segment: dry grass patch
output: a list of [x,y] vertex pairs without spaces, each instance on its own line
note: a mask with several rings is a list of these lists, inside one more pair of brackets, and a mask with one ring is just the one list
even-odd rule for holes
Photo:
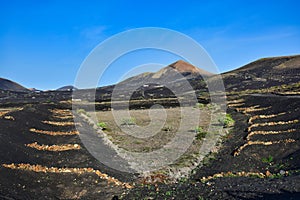
[[253,131],[248,134],[246,138],[247,140],[251,140],[249,139],[254,135],[269,135],[282,134],[294,132],[297,130],[295,129],[287,129],[289,130],[277,131]]
[[59,103],[64,104],[69,104],[67,105],[72,104],[72,100],[62,100],[64,101],[60,101]]
[[128,183],[126,183],[122,182],[115,178],[101,172],[92,168],[66,168],[48,167],[40,165],[22,164],[24,163],[19,164],[15,164],[13,163],[11,164],[2,164],[2,166],[7,168],[14,169],[30,171],[48,173],[72,173],[79,174],[90,173],[94,173],[100,177],[100,178],[108,181],[108,183],[111,183],[117,186],[121,186],[125,188],[132,188],[132,186]]
[[[167,116],[166,120],[163,126],[158,130],[155,123],[152,129],[151,126],[149,131],[157,131],[153,136],[144,138],[138,138],[123,132],[122,129],[130,130],[130,128],[134,129],[135,126],[145,127],[150,124],[151,120],[148,114],[149,110],[148,109],[142,110],[130,110],[131,119],[134,119],[134,124],[122,123],[130,119],[123,119],[120,126],[116,123],[113,115],[111,111],[101,111],[97,112],[97,118],[99,122],[103,122],[107,125],[108,131],[104,131],[112,141],[115,144],[124,149],[136,152],[147,152],[155,150],[160,148],[164,145],[168,143],[175,135],[180,125],[181,116],[180,112],[180,108],[169,108],[165,109]],[[210,110],[206,109],[201,111],[201,115],[199,123],[202,127],[206,130],[210,122]],[[196,126],[190,125],[184,134],[193,134]],[[159,121],[157,125],[159,125]]]
[[267,146],[275,144],[286,143],[293,143],[297,141],[293,139],[284,139],[286,140],[270,141],[265,142],[263,141],[249,141],[243,145],[238,148],[238,149],[234,151],[233,155],[236,156],[238,156],[244,148],[245,148],[252,145],[263,145]]
[[270,108],[271,108],[271,106],[267,107],[260,108],[260,106],[258,105],[254,105],[256,106],[246,107],[240,108],[236,108],[236,111],[241,112],[245,114],[253,112],[262,111],[266,110]]
[[14,122],[15,118],[13,116],[9,116],[7,115],[2,118],[9,120],[13,120]]
[[265,115],[259,115],[251,116],[248,121],[249,124],[252,124],[254,120],[259,119],[265,119],[274,118],[278,116],[280,116],[286,114],[286,112],[282,112],[282,113],[275,114]]
[[0,111],[0,117],[2,117],[11,111],[8,110],[6,111]]
[[74,118],[73,115],[59,116],[61,115],[53,115],[54,118],[59,119],[65,120],[66,119],[73,119]]
[[23,110],[23,107],[13,107],[11,108],[0,108],[0,118],[8,119],[10,120],[14,120],[12,116],[4,116],[12,112],[19,111]]
[[300,91],[288,91],[284,92],[280,92],[277,94],[288,95],[300,95]]
[[243,103],[246,101],[243,99],[238,99],[234,100],[228,101],[228,104],[234,104],[239,103]]
[[[207,177],[203,177],[201,178],[201,182],[206,182],[210,180],[218,178],[231,177],[251,177],[264,178],[273,177],[277,175],[278,174],[273,174],[269,171],[264,172],[266,173],[258,172],[248,172],[242,171],[240,172],[223,172],[217,173],[213,175]],[[289,172],[287,171],[283,171],[283,173],[279,175],[281,176],[285,175],[285,176],[289,175]]]
[[49,109],[49,111],[56,115],[72,115],[72,114],[71,110],[67,109]]
[[294,124],[299,122],[299,120],[297,119],[294,120],[286,121],[271,122],[259,123],[253,124],[248,127],[248,132],[251,132],[252,128],[256,127],[271,126],[281,125]]
[[79,132],[77,130],[73,131],[65,132],[57,131],[53,131],[39,130],[34,128],[30,128],[29,132],[30,131],[31,132],[44,134],[49,135],[55,136],[70,135],[79,135]]
[[[128,110],[116,110],[114,114],[118,117],[119,121],[115,122],[113,111],[98,111],[95,118],[88,117],[89,112],[85,115],[85,120],[97,130],[107,140],[109,145],[118,152],[128,151],[133,153],[152,153],[158,149],[158,152],[166,147],[171,148],[167,145],[173,145],[175,140],[178,149],[182,148],[183,152],[171,163],[158,170],[153,171],[155,180],[157,174],[164,174],[173,180],[188,176],[192,169],[196,167],[202,160],[202,155],[206,155],[210,150],[218,139],[219,135],[226,132],[216,132],[217,127],[222,127],[218,122],[219,113],[211,115],[212,109],[208,107],[202,109],[198,109],[193,107],[187,107],[185,111],[181,112],[183,108],[177,107],[175,108],[164,108],[165,114],[159,114],[160,111],[153,109],[149,112],[150,109],[130,110],[128,115],[123,115]],[[104,122],[107,127],[104,131],[95,124]],[[205,132],[204,136],[198,137],[198,127],[201,127],[201,132]],[[210,123],[213,123],[214,129],[209,129]],[[210,142],[211,146],[202,145],[206,142]],[[134,129],[138,127],[141,128],[147,127],[147,130],[139,129]],[[140,164],[137,168],[138,171],[144,164]],[[182,117],[185,122],[181,124]],[[154,116],[155,119],[151,119],[150,116]],[[138,137],[140,133],[144,137]],[[127,119],[123,121],[123,116]],[[188,146],[184,146],[188,141]],[[135,162],[132,167],[136,167]],[[131,123],[124,123],[124,121],[129,122]],[[148,177],[143,174],[146,179]],[[181,147],[180,143],[184,144]],[[153,176],[148,179],[153,179]],[[135,120],[128,120],[131,118]]]
[[246,103],[231,103],[227,105],[230,107],[237,107],[242,106]]
[[45,151],[64,151],[73,150],[77,150],[81,149],[81,146],[78,144],[71,144],[55,145],[41,145],[36,142],[29,144],[25,144],[25,146],[33,148],[38,150]]
[[65,122],[53,121],[42,121],[42,123],[56,126],[69,126],[82,125],[79,123],[69,122]]

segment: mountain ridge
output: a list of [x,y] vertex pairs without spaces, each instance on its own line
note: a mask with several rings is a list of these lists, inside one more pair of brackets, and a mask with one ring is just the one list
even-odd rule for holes
[[[298,82],[300,79],[300,55],[291,55],[287,56],[282,56],[261,58],[233,70],[227,72],[221,73],[225,85],[227,90],[233,90],[254,89],[262,87],[269,87],[279,85],[284,83],[288,84]],[[194,66],[193,65],[182,60],[179,60],[166,66],[156,72],[145,72],[128,78],[116,84],[125,84],[129,86],[134,86],[139,82],[159,83],[174,82],[185,80],[192,81],[194,85],[198,81],[204,80],[203,77],[212,78],[216,75]],[[30,90],[15,82],[4,78],[0,78],[0,90],[19,91],[30,91]],[[58,88],[57,90],[70,90],[77,89],[73,86],[69,85]],[[114,85],[111,86],[113,89]],[[105,86],[100,88],[107,87]]]
[[274,57],[262,58],[255,61],[249,63],[239,68],[221,74],[225,85],[228,90],[236,90],[255,89],[259,89],[264,88],[286,84],[295,83],[299,82],[300,78],[300,55],[293,55],[291,56],[286,56]]
[[28,89],[21,85],[15,82],[4,78],[0,78],[0,89],[2,90],[17,91],[29,91]]
[[145,72],[132,77],[130,77],[116,84],[123,84],[132,85],[136,83],[137,82],[154,82],[154,83],[158,81],[166,82],[170,81],[173,82],[184,77],[188,79],[201,76],[202,78],[205,77],[209,77],[213,75],[212,73],[208,72],[182,60],[179,60],[175,62],[170,64],[156,72]]

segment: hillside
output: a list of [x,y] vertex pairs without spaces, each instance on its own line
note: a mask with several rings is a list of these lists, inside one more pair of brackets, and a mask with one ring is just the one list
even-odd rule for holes
[[77,88],[71,85],[66,85],[68,86],[64,86],[57,89],[57,91],[72,91],[77,90]]
[[[119,100],[131,98],[132,99],[142,99],[165,98],[176,97],[172,90],[180,91],[180,93],[187,93],[196,92],[197,95],[207,91],[206,83],[204,81],[204,77],[207,78],[214,75],[209,72],[198,68],[184,61],[180,60],[169,65],[154,73],[148,72],[143,73],[129,78],[115,85],[113,85],[96,88],[96,93],[95,97],[97,102],[104,101],[110,101],[111,96],[114,91],[114,98]],[[92,89],[87,90],[79,90],[75,92],[76,98],[85,99],[89,100],[94,101],[94,99],[90,99],[95,91]]]
[[[130,78],[118,84],[94,89],[57,91],[23,92],[0,90],[0,199],[177,199],[248,199],[273,199],[280,200],[300,198],[300,123],[299,119],[300,97],[299,56],[287,56],[261,59],[237,69],[223,74],[227,93],[227,115],[224,120],[218,115],[221,107],[208,101],[200,101],[180,107],[172,89],[185,90],[185,78],[191,84],[199,97],[209,98],[203,77],[199,75],[199,69],[180,60],[154,73],[145,73]],[[170,160],[170,156],[157,156],[156,151],[152,160],[145,156],[167,145],[175,138],[178,142],[174,146],[180,150],[188,137],[192,138],[192,143],[181,156],[166,166],[155,171],[143,173],[131,173],[126,169],[139,169],[145,162],[123,162],[126,156],[139,155],[154,164]],[[120,93],[116,103],[118,107],[111,107],[111,95],[115,90]],[[165,118],[160,109],[151,107],[158,104],[164,106]],[[81,96],[82,100],[71,101],[77,91]],[[129,110],[123,105],[126,98],[131,100]],[[96,91],[96,101],[86,102],[84,98],[92,98]],[[122,169],[111,167],[105,161],[113,162]],[[115,116],[121,116],[120,125],[116,123]],[[189,109],[186,116],[182,114],[182,108]],[[127,134],[124,130],[131,130],[138,135]],[[203,75],[213,80],[214,75],[209,74]],[[226,118],[231,121],[231,125],[225,125]],[[217,126],[223,128],[217,132],[213,132]],[[130,118],[122,114],[130,111]],[[137,129],[148,125],[150,129]],[[129,154],[121,154],[125,149]],[[133,95],[129,89],[134,89]],[[198,127],[193,122],[199,122]],[[172,149],[166,149],[167,154]]]
[[121,84],[128,85],[128,86],[133,85],[135,85],[142,82],[154,83],[163,82],[176,82],[180,81],[183,77],[188,80],[190,79],[204,77],[208,77],[213,75],[213,74],[204,70],[198,68],[184,61],[180,60],[169,65],[154,73],[147,72],[127,79],[121,82]]
[[0,90],[4,90],[17,91],[27,91],[29,90],[19,84],[15,82],[8,80],[9,79],[0,78]]
[[[131,98],[132,99],[145,99],[176,97],[172,90],[181,91],[181,93],[188,93],[195,92],[198,98],[202,97],[206,98],[205,94],[208,92],[207,85],[203,78],[204,77],[213,83],[215,76],[209,72],[200,69],[184,61],[180,60],[169,65],[154,73],[146,72],[129,78],[115,85],[97,88],[96,97],[96,101],[109,101],[114,90],[115,95],[114,98],[119,100]],[[293,84],[297,84],[300,79],[300,55],[288,56],[265,58],[252,62],[240,68],[221,74],[223,78],[225,88],[227,92],[238,91],[267,89],[274,86],[278,87],[279,92],[283,91],[291,93],[291,90],[297,90],[297,85],[293,86]],[[92,90],[78,91],[78,94],[82,92],[81,98],[91,97]],[[290,88],[285,89],[280,87],[283,85],[289,85]],[[192,89],[187,84],[188,82]]]
[[297,83],[300,79],[300,55],[296,55],[294,56],[287,56],[266,58],[260,59],[235,70],[227,72],[222,74],[227,91],[237,90],[239,91],[247,89],[261,89],[284,84]]
[[169,65],[154,73],[143,73],[139,75],[129,78],[117,84],[114,88],[114,92],[119,99],[124,98],[124,96],[128,98],[137,99],[161,98],[174,97],[176,92],[181,94],[194,92],[198,93],[202,92],[207,91],[206,84],[204,81],[204,77],[206,78],[212,76],[211,73],[198,68],[184,61],[180,60]]

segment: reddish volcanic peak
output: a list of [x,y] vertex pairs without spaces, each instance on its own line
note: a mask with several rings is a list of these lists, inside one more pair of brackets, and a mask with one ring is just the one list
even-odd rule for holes
[[168,67],[171,67],[177,70],[178,72],[182,73],[186,72],[195,73],[200,73],[202,75],[206,75],[208,76],[213,75],[211,73],[200,69],[194,66],[193,65],[182,60],[179,60],[169,65]]
[[169,65],[169,67],[171,67],[175,69],[179,72],[184,73],[182,72],[187,72],[198,73],[199,71],[199,69],[192,65],[182,60],[178,60],[180,61],[177,61]]

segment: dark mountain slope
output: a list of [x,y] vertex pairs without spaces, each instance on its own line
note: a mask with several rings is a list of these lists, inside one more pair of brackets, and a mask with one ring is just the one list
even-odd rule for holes
[[71,85],[67,85],[69,86],[64,86],[57,89],[57,91],[70,91],[77,90],[77,88]]
[[261,89],[284,84],[288,84],[295,83],[299,82],[300,78],[300,55],[293,56],[288,56],[278,57],[264,58],[250,63],[242,67],[232,71],[228,72],[222,74],[224,81],[224,83],[228,91],[235,90],[239,91],[249,89]]
[[9,80],[8,79],[0,78],[0,89],[3,90],[18,91],[27,91],[29,90],[19,84]]

